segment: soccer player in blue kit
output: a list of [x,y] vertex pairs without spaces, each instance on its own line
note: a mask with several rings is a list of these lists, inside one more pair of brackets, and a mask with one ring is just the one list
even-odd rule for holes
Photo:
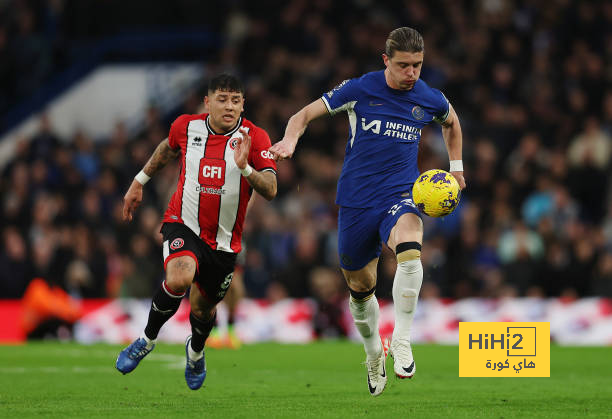
[[338,221],[338,249],[342,271],[350,291],[350,309],[357,329],[364,341],[369,392],[374,396],[381,394],[388,382],[385,366],[386,354],[379,333],[379,307],[375,294],[377,265],[383,242],[396,253],[397,265],[392,292],[394,303],[395,324],[389,351],[394,360],[394,373],[401,378],[411,378],[416,371],[410,343],[410,331],[424,272],[420,259],[423,230],[421,217],[411,198],[412,186],[419,174],[417,163],[418,146],[422,127],[434,121],[440,123],[450,162],[450,170],[462,189],[466,187],[462,164],[462,135],[459,120],[453,108],[443,94],[419,79],[424,57],[424,42],[421,34],[412,28],[402,27],[390,32],[382,57],[386,68],[344,82],[303,108],[289,119],[283,139],[268,149],[277,161],[292,157],[299,138],[312,120],[326,114],[334,115],[342,111],[348,112],[350,129],[343,167],[338,184],[336,203],[340,206]]

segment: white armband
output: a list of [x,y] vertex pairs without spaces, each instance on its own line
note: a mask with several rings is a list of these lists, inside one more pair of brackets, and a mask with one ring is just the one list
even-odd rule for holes
[[242,176],[246,177],[250,176],[253,171],[253,168],[247,163],[246,167],[244,169],[240,169]]
[[142,185],[144,185],[152,178],[146,174],[142,169],[135,177],[135,180],[141,184]]
[[451,160],[450,163],[450,172],[454,172],[458,171],[462,172],[463,170],[463,165],[462,160]]

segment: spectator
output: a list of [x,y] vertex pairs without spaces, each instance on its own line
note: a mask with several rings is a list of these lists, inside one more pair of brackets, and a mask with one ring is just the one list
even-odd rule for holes
[[572,194],[582,204],[583,216],[586,220],[593,222],[600,222],[605,213],[605,201],[602,197],[605,197],[609,182],[607,174],[610,167],[610,159],[612,148],[612,137],[602,130],[597,117],[591,116],[586,119],[584,129],[572,141],[568,149],[568,159],[571,171],[570,178],[570,186]]
[[8,227],[3,231],[2,238],[2,242],[3,246],[0,255],[0,265],[3,269],[0,269],[0,295],[3,298],[19,298],[23,295],[29,280],[30,273],[27,250],[25,240],[15,227]]

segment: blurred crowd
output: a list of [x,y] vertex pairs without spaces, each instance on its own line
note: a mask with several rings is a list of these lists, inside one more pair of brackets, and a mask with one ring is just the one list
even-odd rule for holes
[[[99,42],[114,36],[144,33],[161,28],[183,30],[190,28],[218,32],[222,27],[223,21],[218,18],[227,14],[231,3],[193,0],[175,0],[171,2],[160,1],[132,0],[128,2],[117,0],[1,0],[0,5],[0,131],[6,128],[3,124],[4,114],[9,113],[17,103],[38,93],[45,85],[54,81],[58,75],[67,70],[77,61],[90,59]],[[185,49],[177,52],[183,55],[183,59],[196,59],[197,53]],[[172,54],[172,59],[180,59],[176,54]],[[111,56],[106,59],[117,59],[117,56]]]
[[[593,295],[612,296],[612,1],[525,0],[423,1],[369,1],[290,0],[272,8],[248,1],[229,1],[216,25],[226,41],[216,57],[207,57],[208,72],[234,71],[246,84],[246,117],[268,131],[273,142],[280,140],[289,116],[345,79],[383,68],[381,55],[388,32],[399,26],[413,26],[423,34],[426,47],[422,78],[445,93],[457,111],[463,128],[466,187],[456,213],[442,219],[425,218],[423,298],[447,298],[529,296],[574,298]],[[196,87],[175,115],[162,115],[152,106],[140,133],[131,136],[119,120],[110,138],[95,140],[78,131],[70,138],[58,138],[44,116],[38,134],[19,142],[17,155],[3,170],[0,191],[0,297],[19,298],[30,280],[41,276],[80,297],[151,296],[163,276],[159,221],[177,181],[178,164],[169,165],[145,187],[145,199],[131,225],[121,221],[122,197],[133,178],[168,131],[171,120],[180,113],[199,113],[206,90]],[[333,322],[337,303],[347,297],[338,266],[335,191],[348,135],[348,118],[338,116],[314,121],[300,141],[294,159],[278,164],[278,197],[270,203],[254,195],[245,225],[243,254],[240,261],[248,297],[256,298],[313,297],[323,309],[321,322]],[[441,131],[433,126],[423,131],[419,161],[421,170],[449,167]],[[395,265],[393,254],[385,248],[379,266],[378,296],[390,299]],[[38,22],[33,33],[44,37],[44,27]],[[0,23],[0,51],[2,55],[3,31]]]

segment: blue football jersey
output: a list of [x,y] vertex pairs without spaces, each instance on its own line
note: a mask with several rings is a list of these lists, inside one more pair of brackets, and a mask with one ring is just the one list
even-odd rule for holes
[[421,128],[435,120],[443,123],[448,116],[450,107],[448,101],[440,91],[430,87],[423,81],[419,79],[411,89],[407,91],[392,89],[387,85],[383,70],[365,74],[359,78],[347,80],[323,95],[322,99],[331,115],[344,111],[348,112],[350,130],[343,166],[338,185],[336,201],[338,205],[356,208],[366,208],[375,206],[410,191],[413,184],[419,174],[417,163],[418,146],[421,136]]

